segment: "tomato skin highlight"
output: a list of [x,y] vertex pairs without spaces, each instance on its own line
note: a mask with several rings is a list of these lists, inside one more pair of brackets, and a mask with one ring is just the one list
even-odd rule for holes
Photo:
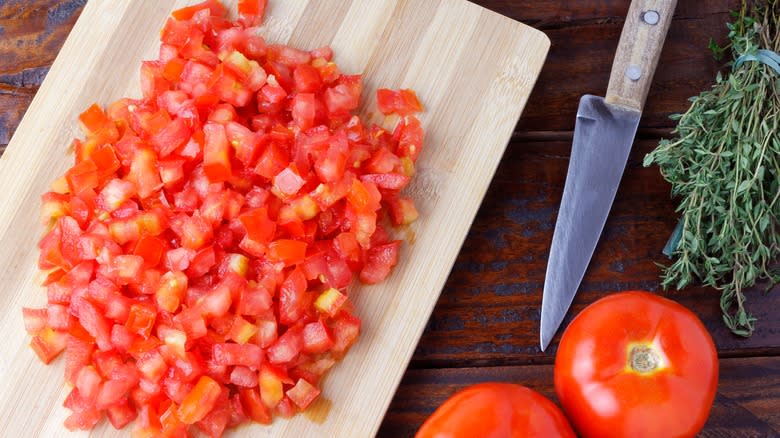
[[718,378],[718,360],[715,346],[707,330],[693,313],[675,302],[648,292],[630,291],[609,295],[588,306],[570,323],[561,340],[555,361],[555,385],[559,400],[578,431],[584,436],[648,437],[659,436],[692,437],[696,435],[706,422],[715,396]]
[[479,436],[490,437],[528,438],[535,437],[576,437],[564,415],[552,402],[533,390],[519,385],[507,383],[482,383],[467,387],[456,393],[441,405],[425,422],[416,434],[414,438],[433,438],[437,437],[468,438]]

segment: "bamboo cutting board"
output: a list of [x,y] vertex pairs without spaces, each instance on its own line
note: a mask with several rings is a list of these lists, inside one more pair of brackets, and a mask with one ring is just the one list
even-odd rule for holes
[[[351,293],[364,326],[358,342],[325,379],[322,397],[307,413],[290,420],[277,419],[271,427],[254,426],[237,429],[235,436],[335,437],[374,436],[438,297],[536,79],[550,45],[545,34],[462,0],[270,0],[265,39],[309,49],[329,44],[334,48],[337,63],[346,73],[364,73],[366,115],[374,108],[374,91],[379,87],[415,89],[427,110],[421,118],[426,131],[425,146],[418,163],[418,173],[407,192],[415,198],[421,218],[400,236],[411,238],[402,248],[401,262],[382,285],[352,287]],[[91,433],[69,434],[61,424],[69,412],[60,405],[69,389],[63,383],[63,359],[44,367],[29,347],[21,316],[21,306],[43,307],[47,298],[36,266],[37,242],[44,230],[37,222],[40,194],[73,163],[67,144],[78,135],[77,115],[93,102],[106,104],[122,96],[139,96],[138,75],[141,60],[156,58],[159,31],[171,10],[193,1],[177,0],[90,0],[78,20],[0,162],[0,285],[0,334],[0,437],[127,436],[130,428],[118,433],[104,420]]]

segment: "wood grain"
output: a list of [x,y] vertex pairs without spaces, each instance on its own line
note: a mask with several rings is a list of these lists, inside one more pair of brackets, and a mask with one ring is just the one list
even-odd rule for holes
[[[757,438],[779,437],[780,431],[780,382],[776,377],[780,372],[780,357],[761,357],[757,358],[728,359],[720,361],[720,378],[717,394],[708,421],[698,437],[704,438],[726,437]],[[458,390],[468,385],[488,381],[505,381],[526,385],[557,402],[553,383],[553,367],[548,365],[516,366],[480,368],[464,368],[444,370],[411,370],[406,375],[377,436],[382,437],[411,437],[429,414],[441,403]]]
[[[538,142],[511,142],[451,273],[413,359],[412,366],[460,366],[486,364],[552,363],[560,334],[553,340],[549,354],[540,352],[538,344],[541,297],[550,243],[567,171],[571,140]],[[675,202],[669,198],[670,189],[656,168],[642,168],[642,157],[658,144],[652,140],[641,140],[635,144],[601,240],[567,318],[562,323],[563,328],[579,310],[609,292],[627,289],[660,290],[658,263],[668,263],[661,250],[676,224]],[[745,339],[732,335],[723,325],[718,304],[719,292],[706,288],[691,288],[682,292],[666,294],[694,311],[710,330],[722,355],[731,356],[769,350],[780,351],[780,287],[768,295],[757,287],[747,293],[747,307],[759,318],[758,329],[751,338]]]
[[[525,136],[554,131],[569,131],[573,129],[577,103],[581,94],[588,93],[603,95],[607,88],[609,74],[618,40],[629,5],[627,0],[549,0],[545,1],[493,0],[477,0],[476,3],[544,30],[552,41],[550,54],[516,133]],[[687,109],[687,98],[709,86],[721,64],[715,61],[707,47],[710,38],[724,42],[728,10],[738,8],[739,0],[679,0],[677,9],[644,112],[639,135],[655,135],[660,131],[666,133],[673,124],[667,115]],[[0,2],[0,43],[0,75],[23,77],[25,68],[46,71],[79,12],[78,6],[87,1],[30,0]],[[0,150],[8,142],[40,82],[32,82],[28,88],[20,88],[11,81],[0,79],[0,106]],[[367,4],[360,10],[353,8],[352,13],[359,16],[390,18],[382,10],[372,9]],[[69,19],[49,22],[48,15],[61,16],[58,11],[70,11]],[[39,35],[48,35],[47,44],[35,45]],[[372,33],[358,35],[366,42],[371,41]],[[72,6],[63,9],[60,4]]]
[[59,1],[55,0],[37,0],[32,4],[14,1],[0,1],[0,80],[0,148],[9,142],[12,134],[32,99],[80,12],[86,0]]
[[650,88],[677,2],[677,0],[633,0],[626,17],[614,58],[605,99],[607,103],[623,106],[641,112],[643,108]]
[[[330,44],[344,70],[364,73],[364,90],[371,97],[378,86],[416,88],[428,111],[420,118],[426,130],[426,147],[419,159],[418,174],[408,191],[417,201],[422,218],[411,227],[417,241],[402,248],[403,258],[392,275],[381,285],[351,289],[358,314],[364,321],[362,336],[345,360],[327,377],[322,396],[333,401],[330,413],[320,425],[301,416],[266,427],[257,426],[237,432],[244,435],[365,437],[374,434],[415,347],[539,73],[550,42],[543,33],[462,0],[353,0],[270,1],[265,34],[270,41],[291,42],[308,49]],[[41,306],[46,294],[35,285],[37,250],[34,244],[43,229],[28,219],[37,215],[38,199],[52,179],[73,162],[67,151],[68,140],[77,134],[76,116],[93,101],[106,104],[124,95],[139,95],[137,71],[141,60],[155,56],[159,31],[170,10],[190,2],[179,0],[96,0],[87,4],[0,161],[0,185],[6,192],[0,200],[0,243],[7,250],[0,254],[0,277],[5,293],[0,296],[0,327],[10,338],[0,348],[0,370],[5,377],[0,384],[0,436],[59,435],[67,411],[59,406],[66,391],[62,383],[62,360],[51,367],[41,366],[28,347],[22,328],[20,306]],[[111,436],[120,435],[104,423],[90,435]],[[364,14],[366,7],[386,14]],[[471,74],[462,75],[462,66],[468,66]],[[372,108],[372,98],[368,98],[365,107]]]
[[[538,352],[538,311],[549,243],[567,168],[577,102],[581,93],[603,93],[607,87],[610,68],[629,4],[629,0],[475,0],[480,5],[544,30],[553,41],[550,54],[516,131],[514,141],[510,143],[450,275],[395,400],[391,406],[380,436],[408,436],[447,395],[476,372],[485,379],[518,380],[552,395],[548,366],[492,367],[533,363],[550,364],[555,356]],[[706,48],[710,36],[723,43],[729,10],[738,8],[739,0],[679,0],[644,113],[636,144],[601,246],[573,308],[574,313],[609,291],[625,288],[658,289],[659,271],[654,262],[665,263],[660,251],[676,220],[668,186],[655,169],[641,169],[641,157],[656,145],[658,136],[667,134],[672,124],[667,115],[687,109],[687,98],[709,87],[720,65]],[[60,4],[82,4],[52,0],[0,1],[0,149],[8,141],[43,77],[25,71],[46,72],[81,9],[70,9],[69,18],[47,23]],[[777,387],[780,382],[778,369],[761,363],[774,358],[723,360],[720,392],[705,433],[707,437],[778,437]],[[670,295],[698,314],[713,335],[722,358],[780,354],[780,289],[765,295],[757,288],[749,292],[748,306],[760,318],[756,333],[747,340],[732,336],[721,322],[716,290],[695,288]],[[365,8],[351,8],[348,14],[372,20],[389,15],[383,9],[372,9],[367,2]],[[369,42],[376,31],[366,27],[354,27],[350,34]],[[29,380],[54,371],[36,364],[27,371]],[[49,36],[46,44],[34,43],[43,33]],[[385,51],[383,56],[394,56],[399,52]],[[481,372],[470,367],[489,367]],[[510,370],[492,375],[495,369]]]

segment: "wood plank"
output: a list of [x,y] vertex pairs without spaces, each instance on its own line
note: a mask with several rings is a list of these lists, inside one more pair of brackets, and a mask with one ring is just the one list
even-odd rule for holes
[[47,72],[50,66],[79,15],[86,0],[71,0],[67,1],[49,0],[36,0],[32,2],[0,2],[0,147],[7,144]]
[[[554,1],[535,1],[519,2],[511,0],[472,0],[476,3],[509,17],[529,24],[535,27],[546,30],[570,26],[578,24],[604,22],[623,22],[630,2],[625,0],[578,1],[574,0]],[[730,9],[737,9],[739,5],[739,0],[709,0],[705,2],[698,0],[680,0],[675,11],[675,19],[699,18],[708,15],[718,15]]]
[[[545,30],[553,42],[548,60],[518,128],[518,132],[572,130],[579,97],[585,93],[604,94],[612,60],[629,2],[622,0],[592,1],[533,1],[477,0],[478,4]],[[51,0],[34,0],[30,2],[0,2],[0,62],[0,150],[9,140],[37,87],[74,22],[85,0],[70,0],[66,2]],[[664,133],[673,125],[668,119],[669,114],[685,110],[688,96],[697,93],[710,85],[720,64],[713,59],[707,48],[709,37],[724,40],[728,10],[737,8],[737,0],[715,0],[704,2],[696,0],[680,0],[649,98],[639,135],[661,128]],[[364,6],[351,12],[354,16],[388,17]],[[363,33],[349,33],[366,42],[372,41],[371,29],[364,26]],[[23,88],[17,83],[25,76],[33,79]]]
[[[415,198],[422,217],[406,231],[417,236],[413,244],[403,245],[402,258],[392,275],[380,285],[351,288],[356,312],[363,319],[362,336],[343,363],[334,368],[323,385],[323,396],[333,402],[328,416],[319,424],[301,416],[266,427],[243,428],[242,434],[271,434],[275,436],[373,436],[400,380],[506,146],[543,63],[550,42],[543,33],[462,0],[370,0],[319,0],[294,2],[272,1],[265,30],[271,41],[295,40],[309,48],[332,44],[337,62],[350,60],[352,67],[364,72],[364,92],[371,97],[379,86],[415,88],[428,111],[420,117],[426,132],[426,145],[419,158],[416,177],[406,193]],[[0,185],[6,195],[0,199],[0,244],[8,249],[0,254],[0,279],[5,291],[0,297],[0,330],[9,337],[0,347],[0,372],[7,377],[0,382],[0,435],[59,435],[67,411],[59,406],[67,390],[62,383],[62,359],[49,368],[42,366],[28,347],[20,316],[20,306],[42,306],[46,295],[36,284],[37,239],[44,229],[28,219],[37,215],[40,193],[73,162],[67,148],[70,138],[78,134],[76,116],[94,101],[105,105],[124,95],[139,96],[137,71],[141,60],[153,57],[158,50],[159,31],[171,10],[193,0],[96,0],[88,3],[0,161]],[[367,25],[376,29],[379,43],[368,48],[363,40],[348,37]],[[375,14],[371,24],[358,12],[366,5],[389,12],[393,20]],[[95,436],[119,436],[105,422],[91,433]],[[474,75],[460,75],[461,65],[474,66]]]
[[[540,353],[538,339],[542,289],[553,229],[567,170],[570,141],[515,143],[510,144],[452,271],[413,359],[414,367],[537,362],[551,362],[553,355]],[[582,285],[564,325],[582,308],[610,291],[629,289],[659,290],[659,270],[655,264],[667,262],[661,251],[676,223],[675,204],[669,197],[670,188],[663,180],[656,168],[641,167],[642,157],[656,145],[655,141],[642,140],[636,143],[603,235]],[[721,321],[718,291],[702,288],[692,288],[682,292],[665,294],[693,310],[710,330],[722,354],[730,357],[742,351],[780,351],[780,311],[780,288],[765,296],[758,288],[748,292],[748,307],[759,319],[756,332],[748,340],[731,335]],[[553,341],[553,352],[559,338]]]
[[[721,360],[719,387],[709,419],[699,437],[720,437],[764,438],[780,436],[780,412],[777,408],[780,404],[780,357],[760,357]],[[411,437],[423,422],[440,404],[456,391],[468,385],[488,381],[504,381],[526,385],[557,402],[553,382],[553,365],[528,365],[500,367],[410,370],[403,380],[378,433],[377,437]]]

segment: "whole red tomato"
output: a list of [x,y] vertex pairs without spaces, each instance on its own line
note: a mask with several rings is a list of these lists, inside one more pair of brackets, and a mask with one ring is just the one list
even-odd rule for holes
[[523,386],[507,383],[483,383],[468,387],[456,393],[441,405],[426,421],[417,433],[415,438],[519,438],[542,437],[546,438],[565,437],[575,437],[574,433],[566,419],[556,405],[540,394]]
[[718,378],[718,363],[715,345],[705,327],[693,313],[678,303],[647,292],[622,292],[605,297],[587,307],[572,322],[564,333],[557,353],[554,372],[557,395],[568,417],[583,437],[693,437],[706,423],[715,394]]

